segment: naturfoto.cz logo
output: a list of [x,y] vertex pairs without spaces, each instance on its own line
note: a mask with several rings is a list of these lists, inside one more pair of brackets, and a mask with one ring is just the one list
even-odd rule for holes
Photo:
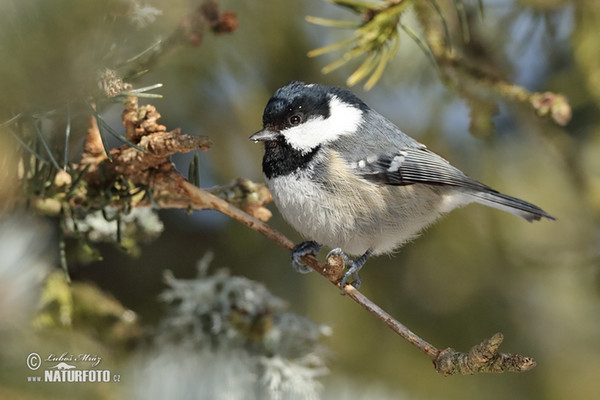
[[[87,354],[72,355],[66,352],[59,355],[52,353],[43,358],[37,353],[33,352],[28,355],[26,359],[26,365],[32,371],[38,371],[43,364],[45,364],[45,368],[42,375],[32,376],[27,376],[28,382],[120,382],[120,375],[111,373],[111,370],[95,369],[103,359],[97,355]],[[80,368],[80,364],[84,365]]]

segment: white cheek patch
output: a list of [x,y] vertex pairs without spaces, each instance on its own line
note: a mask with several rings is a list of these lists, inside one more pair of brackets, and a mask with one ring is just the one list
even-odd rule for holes
[[341,136],[355,133],[358,126],[362,119],[362,112],[360,109],[345,103],[335,96],[330,98],[330,115],[328,119],[321,116],[315,117],[308,120],[297,126],[282,130],[281,134],[285,137],[287,142],[296,150],[306,153],[320,145],[335,140]]

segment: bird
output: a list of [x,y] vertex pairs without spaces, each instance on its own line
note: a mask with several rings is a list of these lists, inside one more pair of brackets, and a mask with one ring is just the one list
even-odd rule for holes
[[251,141],[264,143],[262,170],[275,204],[284,219],[307,240],[296,245],[291,252],[293,266],[296,271],[306,273],[312,270],[301,261],[306,254],[317,256],[323,245],[333,249],[328,253],[341,256],[347,269],[339,284],[342,291],[348,282],[358,289],[362,283],[359,272],[369,257],[392,252],[413,239],[444,214],[471,203],[478,203],[514,214],[530,222],[542,219],[555,220],[552,216],[537,206],[517,198],[505,195],[468,176],[437,154],[406,134],[392,122],[371,108],[350,91],[339,87],[294,81],[277,90],[267,102],[262,118],[263,128],[249,137]]

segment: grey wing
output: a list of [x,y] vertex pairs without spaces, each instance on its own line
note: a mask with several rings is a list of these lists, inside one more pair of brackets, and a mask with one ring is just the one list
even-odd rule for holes
[[347,157],[347,161],[355,168],[357,173],[372,183],[394,185],[409,185],[418,183],[460,186],[466,186],[478,190],[490,189],[488,187],[468,177],[441,157],[430,151],[422,144],[404,133],[394,124],[376,112],[370,110],[364,114],[362,134],[346,136],[332,145],[332,148]]
[[359,168],[359,174],[365,179],[374,183],[403,186],[418,183],[436,185],[450,185],[475,190],[493,190],[487,186],[467,176],[440,156],[428,150],[424,146],[416,148],[408,147],[391,154],[379,155],[372,163],[365,163],[364,168]]
[[390,154],[379,155],[356,163],[357,173],[371,183],[399,186],[418,184],[438,185],[455,187],[458,191],[472,196],[474,201],[515,214],[529,221],[538,220],[543,217],[553,219],[553,217],[538,207],[522,200],[502,194],[491,188],[467,176],[441,157],[423,147],[407,147]]

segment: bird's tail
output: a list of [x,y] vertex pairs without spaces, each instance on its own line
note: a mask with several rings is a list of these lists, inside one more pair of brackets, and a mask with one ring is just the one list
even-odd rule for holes
[[539,220],[542,218],[546,218],[550,220],[555,220],[557,219],[540,208],[532,204],[525,201],[490,190],[491,191],[480,191],[472,194],[477,202],[500,210],[508,212],[523,218],[530,222]]

